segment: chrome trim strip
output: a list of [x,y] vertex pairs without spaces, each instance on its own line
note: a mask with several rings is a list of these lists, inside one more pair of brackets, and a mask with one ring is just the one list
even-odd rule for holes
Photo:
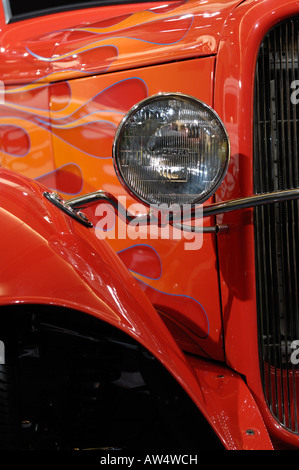
[[12,16],[12,14],[10,5],[9,0],[2,0],[3,8],[5,17],[5,21],[7,25],[10,21]]
[[226,201],[220,203],[216,203],[209,206],[203,207],[203,217],[211,216],[233,211],[245,209],[267,204],[273,204],[271,203],[281,202],[294,199],[299,199],[299,189],[293,189],[289,190],[278,191],[269,193],[254,195],[249,197]]
[[[299,189],[292,189],[290,190],[286,190],[263,194],[254,195],[249,197],[231,200],[213,204],[203,207],[203,217],[209,217],[233,211],[246,209],[262,205],[285,201],[293,199],[299,199]],[[158,219],[154,214],[149,212],[146,216],[133,216],[128,213],[125,207],[121,205],[115,197],[104,191],[97,191],[92,193],[68,200],[67,205],[74,210],[83,209],[93,203],[107,203],[113,206],[119,216],[120,215],[128,223],[132,223],[135,221],[139,224],[159,223]],[[185,226],[177,223],[175,227],[190,231],[191,226]],[[173,225],[177,221],[173,218],[169,221]],[[195,209],[193,209],[192,214],[194,219]],[[212,231],[218,232],[214,226]],[[208,231],[208,227],[206,227],[204,231]],[[179,218],[181,219],[181,214],[179,214]],[[218,231],[222,231],[218,227]]]
[[[74,210],[87,208],[86,206],[97,203],[109,203],[117,212],[118,216],[121,216],[127,223],[131,223],[135,222],[142,225],[147,225],[150,223],[154,224],[159,222],[157,218],[151,212],[146,216],[130,216],[123,205],[120,205],[116,198],[110,194],[104,191],[98,191],[74,198],[68,201],[68,205]],[[185,225],[177,223],[172,223],[173,227],[185,231],[196,233],[214,233],[227,232],[228,226],[217,225],[213,227],[197,227]]]
[[132,223],[135,221],[142,225],[146,225],[150,223],[158,222],[158,219],[149,213],[147,216],[139,215],[141,216],[136,216],[130,215],[124,206],[120,204],[116,197],[105,191],[100,190],[95,192],[74,198],[67,201],[68,206],[75,210],[82,209],[88,206],[97,203],[105,203],[109,204],[116,210],[117,214],[121,217],[128,223]]

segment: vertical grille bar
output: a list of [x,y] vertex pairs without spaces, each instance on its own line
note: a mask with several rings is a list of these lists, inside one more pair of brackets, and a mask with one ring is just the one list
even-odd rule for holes
[[[257,300],[258,328],[261,374],[266,401],[272,413],[283,426],[294,433],[299,434],[299,365],[292,361],[293,341],[299,340],[299,275],[298,271],[299,251],[299,201],[296,200],[255,208],[255,245]],[[273,191],[299,187],[299,164],[298,160],[299,126],[299,17],[287,20],[274,27],[265,37],[261,45],[257,60],[255,80],[253,145],[254,193],[259,194]]]

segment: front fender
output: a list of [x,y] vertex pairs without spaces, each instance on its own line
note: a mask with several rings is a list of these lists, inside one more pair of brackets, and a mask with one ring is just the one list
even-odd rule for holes
[[[121,261],[105,241],[97,239],[93,228],[88,228],[61,211],[43,196],[44,188],[37,183],[8,171],[1,169],[0,182],[0,222],[2,229],[0,236],[0,306],[16,304],[44,304],[61,306],[75,309],[98,318],[116,327],[135,339],[161,362],[188,394],[206,418],[227,448],[272,448],[264,423],[259,415],[255,402],[240,377],[234,374],[233,383],[238,385],[237,392],[242,389],[242,397],[251,410],[251,415],[236,413],[236,404],[230,400],[225,402],[214,390],[215,402],[209,400],[209,387],[213,388],[212,382],[208,387],[205,377],[199,370],[207,371],[206,366],[190,362],[177,345],[152,305]],[[217,410],[223,405],[232,408],[222,412],[229,417],[225,420],[215,420],[215,413],[220,416]],[[247,436],[245,430],[250,427],[258,428],[260,432],[253,436]],[[238,407],[244,407],[243,400]]]
[[0,305],[22,303],[59,305],[83,311],[97,317],[125,331],[150,350],[156,350],[158,345],[163,345],[164,352],[171,357],[174,362],[181,356],[162,322],[145,295],[140,289],[133,277],[105,241],[97,239],[93,228],[89,229],[62,212],[43,196],[44,188],[37,183],[8,171],[1,169],[0,188],[0,224],[7,229],[2,230],[0,236],[1,265],[0,270]]

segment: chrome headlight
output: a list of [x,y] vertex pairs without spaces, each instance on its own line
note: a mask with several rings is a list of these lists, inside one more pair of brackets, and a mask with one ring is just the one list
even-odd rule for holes
[[133,195],[146,204],[164,204],[168,205],[177,204],[198,204],[209,198],[219,185],[224,177],[228,165],[230,149],[228,135],[220,119],[213,109],[201,101],[190,96],[177,93],[155,95],[142,101],[131,109],[119,125],[115,138],[113,148],[113,156],[115,168],[119,179]]

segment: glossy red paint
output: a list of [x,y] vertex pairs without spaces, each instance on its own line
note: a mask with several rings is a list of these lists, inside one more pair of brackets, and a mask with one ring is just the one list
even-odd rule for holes
[[[2,165],[41,182],[51,189],[59,191],[65,198],[102,189],[116,196],[128,196],[116,175],[111,156],[113,140],[116,127],[126,112],[138,101],[162,91],[181,90],[212,105],[212,87],[215,62],[214,56],[115,73],[79,78],[38,88],[40,98],[49,97],[49,112],[39,108],[37,99],[34,108],[28,107],[28,90],[21,86],[17,94],[14,87],[6,88],[6,96],[10,97],[10,101],[0,106],[0,121],[20,126],[27,130],[31,140],[31,151],[21,159],[3,153]],[[221,316],[217,274],[215,267],[217,263],[215,238],[213,234],[204,234],[204,250],[197,250],[195,257],[193,250],[185,250],[185,244],[191,244],[182,237],[171,240],[159,237],[153,240],[145,233],[139,247],[150,245],[160,258],[161,275],[151,274],[152,267],[141,254],[144,250],[126,252],[127,264],[162,315],[175,335],[189,352],[199,353],[216,360],[224,360]],[[114,214],[105,237],[115,251],[123,253],[136,243],[135,229],[129,227]],[[99,226],[101,218],[93,206],[88,214],[95,223],[97,236],[103,232]],[[180,259],[184,259],[184,269],[176,269]],[[201,72],[197,80],[192,79],[196,68]],[[203,222],[207,226],[215,222],[209,218]],[[127,197],[127,206],[137,201]],[[129,253],[134,255],[134,259],[128,260]],[[24,93],[24,107],[21,98]],[[190,334],[192,327],[195,332]]]
[[189,357],[188,361],[193,368],[201,384],[210,418],[216,428],[220,426],[222,434],[222,439],[231,450],[237,450],[242,448],[244,450],[273,450],[272,445],[260,414],[259,408],[241,377],[230,369],[217,364],[212,364],[199,358]]
[[15,25],[6,25],[2,22],[1,48],[2,54],[1,80],[7,84],[52,81],[83,76],[89,73],[102,73],[166,62],[173,60],[216,54],[219,41],[219,32],[229,13],[241,0],[203,2],[192,0],[166,5],[162,3],[149,3],[130,5],[117,5],[117,17],[111,7],[77,11],[68,14],[50,15],[45,18],[31,19]]
[[249,401],[252,407],[256,409],[253,398],[240,377],[236,374],[226,373],[223,367],[209,369],[204,361],[188,360],[177,345],[157,313],[120,260],[104,241],[96,239],[93,229],[87,228],[64,213],[44,198],[43,193],[45,188],[37,183],[6,170],[0,170],[0,224],[6,229],[1,231],[0,240],[1,259],[0,280],[0,305],[5,305],[25,303],[32,304],[48,304],[73,308],[94,316],[124,331],[138,341],[163,364],[187,392],[210,423],[227,449],[246,449],[250,445],[245,431],[249,425],[259,431],[255,439],[251,439],[253,448],[271,448],[271,443],[263,423],[259,415],[250,413],[240,420],[228,422],[220,417],[222,410],[212,401],[205,399],[210,379],[215,372],[228,374],[225,386],[216,392],[215,397],[220,393],[219,405],[222,399],[231,401],[232,390],[239,395],[240,387],[242,391],[241,399]]
[[[298,2],[267,0],[260,2],[248,0],[234,10],[229,17],[222,30],[217,59],[214,90],[215,89],[214,106],[220,115],[230,135],[231,147],[231,162],[227,176],[215,198],[219,201],[252,195],[253,182],[252,153],[252,120],[254,77],[256,59],[261,41],[270,28],[285,18],[298,15]],[[272,416],[265,402],[260,379],[257,337],[255,283],[253,214],[251,209],[217,217],[218,223],[229,224],[229,234],[219,237],[219,249],[224,328],[227,362],[231,367],[246,376],[247,382],[255,397],[271,434],[278,440],[283,440],[286,445],[299,446],[299,437],[286,431]]]

